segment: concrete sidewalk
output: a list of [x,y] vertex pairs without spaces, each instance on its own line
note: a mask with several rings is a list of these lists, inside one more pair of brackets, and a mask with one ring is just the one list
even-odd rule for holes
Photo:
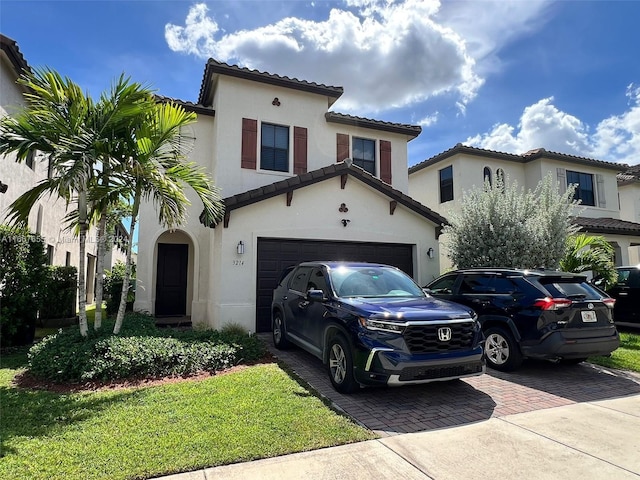
[[243,463],[216,467],[162,478],[166,480],[258,479],[262,480],[315,479],[428,479],[439,480],[508,479],[512,478],[561,480],[640,479],[640,394],[612,399],[581,403],[504,416],[462,426],[393,436],[370,441]]

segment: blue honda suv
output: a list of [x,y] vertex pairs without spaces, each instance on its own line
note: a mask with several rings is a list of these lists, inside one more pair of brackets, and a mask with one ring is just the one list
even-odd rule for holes
[[272,325],[273,341],[276,348],[282,349],[294,344],[320,358],[327,367],[330,379],[335,389],[343,393],[355,392],[362,385],[402,385],[454,379],[481,374],[486,370],[483,352],[483,335],[475,314],[470,308],[429,296],[407,275],[395,267],[379,264],[335,262],[306,262],[285,270],[274,292],[272,306]]

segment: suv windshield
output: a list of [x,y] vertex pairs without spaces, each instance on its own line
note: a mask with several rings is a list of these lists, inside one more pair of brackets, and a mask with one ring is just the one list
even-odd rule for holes
[[385,297],[392,296],[415,297],[424,297],[425,295],[421,288],[409,277],[400,271],[389,267],[342,266],[329,271],[332,286],[339,297]]

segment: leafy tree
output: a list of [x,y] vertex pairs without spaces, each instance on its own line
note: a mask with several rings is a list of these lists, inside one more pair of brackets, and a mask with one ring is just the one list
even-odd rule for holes
[[567,240],[565,257],[560,262],[561,271],[574,272],[578,273],[588,271],[592,271],[595,277],[601,278],[605,284],[605,289],[614,284],[617,279],[617,274],[614,262],[614,250],[610,243],[602,236],[592,236],[584,234],[570,236]]
[[464,194],[459,209],[449,214],[449,223],[442,231],[446,235],[444,242],[449,256],[458,268],[476,267],[557,268],[565,253],[567,237],[578,229],[570,222],[576,203],[572,200],[574,188],[570,186],[564,194],[557,193],[557,185],[549,173],[532,192],[519,188],[517,182],[509,183],[508,179],[496,178],[492,186],[487,181],[483,187],[475,188]]

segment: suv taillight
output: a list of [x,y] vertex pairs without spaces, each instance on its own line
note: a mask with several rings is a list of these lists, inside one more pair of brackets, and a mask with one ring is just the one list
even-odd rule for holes
[[572,301],[568,299],[564,298],[554,298],[544,297],[546,298],[536,300],[534,304],[535,307],[539,307],[543,310],[557,310],[565,308],[571,307]]
[[614,298],[607,298],[602,300],[605,305],[611,309],[613,309],[615,305],[616,301],[616,299]]

